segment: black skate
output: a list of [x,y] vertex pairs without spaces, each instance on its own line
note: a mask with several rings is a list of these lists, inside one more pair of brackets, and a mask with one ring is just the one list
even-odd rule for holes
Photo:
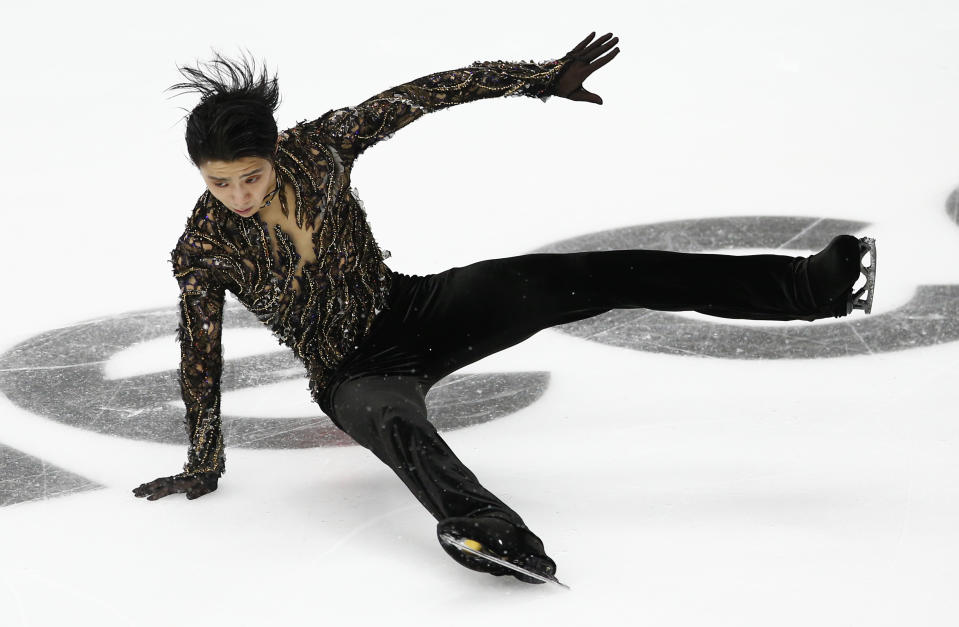
[[466,517],[445,519],[437,525],[438,538],[445,551],[464,567],[498,576],[511,575],[523,582],[537,584],[549,582],[568,588],[555,578],[556,566],[554,561],[546,555],[541,540],[529,531],[497,517]]
[[[808,319],[831,316],[838,317],[849,315],[855,308],[871,314],[874,296],[876,273],[876,241],[868,237],[859,238],[849,235],[841,235],[834,238],[822,251],[801,261],[800,272],[805,273],[809,297],[816,313]],[[854,292],[854,286],[861,276],[865,276],[865,283]],[[871,258],[867,267],[863,260],[867,255]]]

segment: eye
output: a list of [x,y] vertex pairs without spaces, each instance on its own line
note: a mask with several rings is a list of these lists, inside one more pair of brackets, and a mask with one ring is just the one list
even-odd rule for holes
[[261,177],[257,176],[255,176],[247,179],[246,181],[248,184],[252,184],[256,182]]
[[220,188],[225,188],[228,184],[224,182],[217,182],[213,184],[215,185],[213,186]]

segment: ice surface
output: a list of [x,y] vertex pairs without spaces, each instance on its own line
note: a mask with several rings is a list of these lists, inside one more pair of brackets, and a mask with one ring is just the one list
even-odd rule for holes
[[[7,9],[0,30],[5,82],[0,160],[6,209],[2,260],[15,288],[7,292],[0,338],[0,625],[506,625],[952,626],[959,622],[959,445],[952,366],[959,357],[959,230],[956,195],[959,177],[959,4],[860,1],[516,2],[388,4],[367,2],[202,4],[173,1],[145,7],[133,2],[21,3]],[[430,401],[448,441],[488,487],[517,509],[546,544],[570,592],[467,572],[447,557],[436,542],[434,522],[379,460],[345,441],[311,404],[297,363],[232,308],[225,333],[229,469],[217,492],[192,502],[176,496],[150,504],[129,494],[138,483],[176,472],[185,458],[171,322],[177,294],[167,259],[202,185],[182,146],[184,98],[169,100],[163,90],[178,79],[175,64],[246,48],[280,71],[282,128],[409,79],[482,59],[559,57],[590,29],[617,29],[623,53],[586,83],[605,105],[529,99],[481,102],[428,116],[362,156],[353,174],[378,239],[398,271],[422,274],[483,259],[590,242],[694,250],[812,250],[845,228],[877,237],[882,258],[874,314],[837,322],[744,325],[692,315],[614,313],[561,332],[547,331],[440,384]]]

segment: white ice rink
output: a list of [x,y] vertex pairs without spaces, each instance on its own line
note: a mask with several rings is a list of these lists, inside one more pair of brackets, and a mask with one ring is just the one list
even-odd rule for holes
[[[480,626],[547,625],[950,627],[959,624],[959,423],[953,403],[959,344],[959,228],[948,200],[959,184],[959,4],[953,0],[647,1],[326,2],[18,2],[4,8],[0,31],[3,313],[0,329],[0,491],[0,627],[364,625]],[[280,73],[282,129],[425,74],[491,59],[558,58],[592,29],[620,35],[622,53],[585,85],[605,98],[603,107],[557,99],[489,99],[425,117],[360,157],[353,178],[392,269],[421,275],[482,259],[522,254],[589,233],[676,221],[708,225],[721,243],[727,217],[758,217],[727,249],[772,251],[762,236],[782,216],[860,223],[880,243],[875,313],[838,322],[760,324],[672,315],[678,335],[637,327],[633,349],[552,330],[468,368],[469,374],[546,372],[541,396],[494,420],[444,433],[461,458],[542,537],[570,591],[474,573],[457,565],[438,547],[433,520],[386,467],[358,446],[230,446],[220,490],[192,502],[176,495],[152,503],[132,497],[133,486],[180,470],[187,444],[144,440],[110,431],[137,427],[138,409],[114,410],[125,382],[153,372],[168,378],[178,365],[172,325],[162,338],[117,345],[111,357],[40,365],[10,352],[42,335],[53,353],[69,335],[71,355],[82,354],[84,331],[145,310],[172,311],[178,295],[167,258],[203,185],[186,155],[181,117],[196,99],[163,93],[179,77],[175,64],[246,49]],[[227,391],[222,412],[234,420],[316,418],[303,377]],[[232,329],[224,337],[228,371],[276,353],[267,332]],[[776,338],[782,353],[749,359],[756,337]],[[96,383],[108,392],[92,414],[79,401]],[[691,250],[683,229],[666,231],[669,248]],[[698,344],[679,344],[685,328],[712,329]],[[61,387],[21,384],[50,371]],[[69,376],[82,366],[97,382]]]

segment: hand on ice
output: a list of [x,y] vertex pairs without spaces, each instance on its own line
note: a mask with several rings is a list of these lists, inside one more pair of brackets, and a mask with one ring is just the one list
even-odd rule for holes
[[583,88],[582,84],[587,77],[617,56],[619,48],[613,48],[618,42],[618,38],[609,33],[600,37],[594,41],[594,31],[562,58],[567,61],[567,65],[554,86],[553,91],[554,95],[574,100],[603,104],[602,97]]
[[194,499],[217,489],[219,473],[213,472],[196,472],[194,473],[183,473],[168,477],[159,478],[135,488],[133,492],[136,497],[147,497],[147,500],[155,500],[176,493],[186,493],[187,499]]

